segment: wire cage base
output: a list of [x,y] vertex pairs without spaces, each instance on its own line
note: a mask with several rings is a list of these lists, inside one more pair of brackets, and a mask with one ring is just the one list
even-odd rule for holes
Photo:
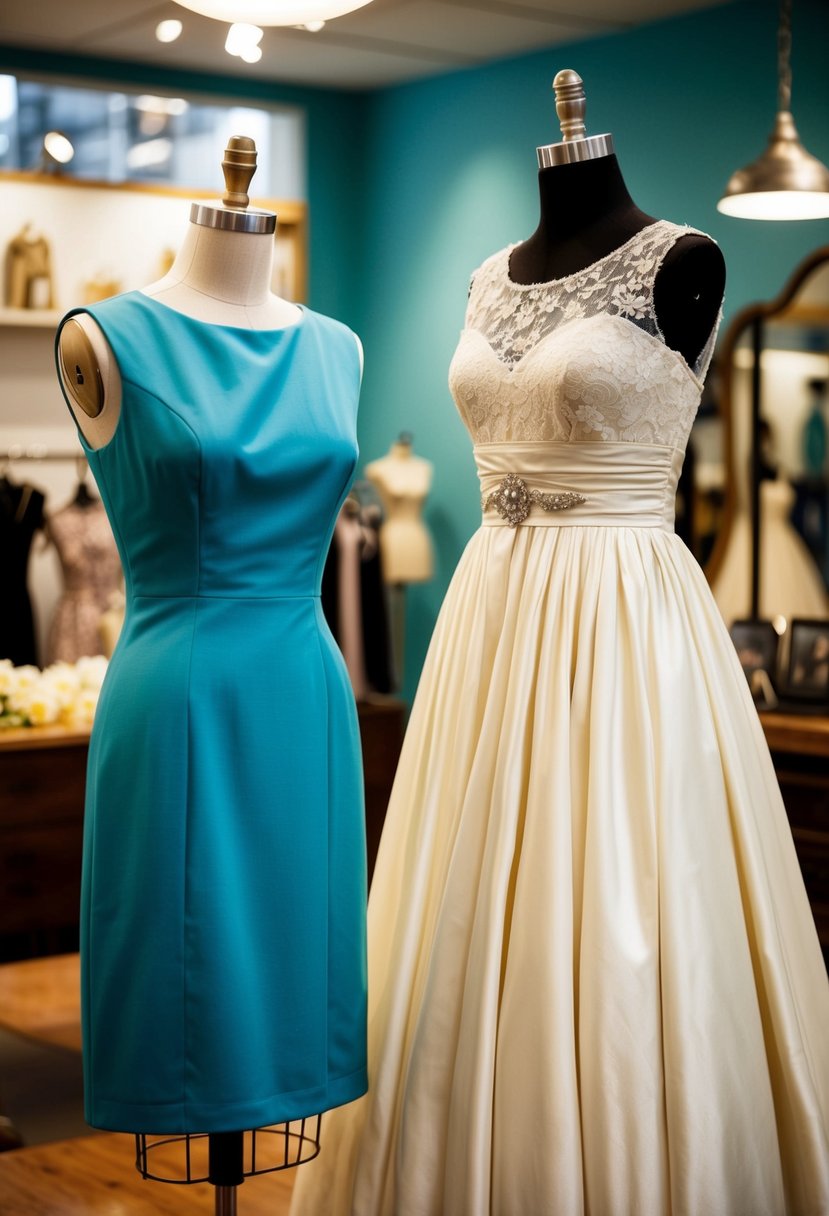
[[[221,1133],[221,1137],[240,1135],[243,1139],[240,1182],[245,1178],[292,1168],[314,1159],[320,1151],[322,1115],[318,1114],[284,1123],[237,1133]],[[137,1169],[144,1179],[159,1182],[186,1185],[214,1181],[210,1168],[211,1136],[206,1133],[165,1136],[152,1136],[144,1133],[135,1135]]]

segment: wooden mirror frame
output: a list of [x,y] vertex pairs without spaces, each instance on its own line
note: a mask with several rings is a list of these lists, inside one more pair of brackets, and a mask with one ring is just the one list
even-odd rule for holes
[[[770,301],[751,304],[739,311],[728,326],[717,355],[717,372],[720,382],[720,413],[723,429],[724,462],[726,471],[725,491],[722,520],[713,549],[704,569],[709,584],[713,584],[722,565],[729,542],[736,509],[737,487],[737,471],[735,463],[733,411],[734,407],[732,384],[734,368],[734,355],[739,341],[745,332],[773,319],[788,309],[803,284],[820,265],[829,261],[829,244],[819,248],[805,258],[794,270],[779,295]],[[755,475],[752,493],[758,502],[752,505],[752,545],[754,545],[755,524],[759,513],[759,486]],[[829,309],[824,310],[804,310],[803,320],[825,321],[829,326]],[[759,357],[755,361],[753,374],[759,379]]]

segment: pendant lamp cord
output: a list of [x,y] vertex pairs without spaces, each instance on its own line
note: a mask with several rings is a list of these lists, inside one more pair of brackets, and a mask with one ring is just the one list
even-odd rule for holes
[[791,108],[791,84],[792,80],[790,59],[791,49],[791,18],[792,0],[781,0],[780,9],[780,19],[778,31],[778,110],[788,112]]

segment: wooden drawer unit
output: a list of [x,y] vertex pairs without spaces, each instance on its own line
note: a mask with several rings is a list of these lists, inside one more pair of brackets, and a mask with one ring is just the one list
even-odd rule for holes
[[84,793],[89,735],[52,728],[0,733],[0,960],[76,947],[77,937]]

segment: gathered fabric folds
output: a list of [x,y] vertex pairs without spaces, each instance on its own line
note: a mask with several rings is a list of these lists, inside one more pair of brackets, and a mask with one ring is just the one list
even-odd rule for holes
[[465,323],[448,377],[455,401],[474,443],[484,519],[460,559],[438,619],[420,682],[389,807],[369,903],[369,1095],[325,1118],[321,1156],[299,1172],[291,1216],[829,1216],[829,985],[771,758],[742,668],[702,572],[673,529],[677,480],[715,338],[716,324],[693,366],[663,342],[653,288],[665,255],[689,230],[656,220],[604,258],[565,278],[529,285],[512,282],[509,247],[488,259],[473,275]]
[[804,1216],[826,1212],[829,1198],[829,990],[780,795],[744,675],[702,574],[679,538],[656,527],[483,527],[471,538],[444,603],[419,689],[388,814],[369,907],[370,1091],[368,1097],[327,1117],[322,1158],[301,1171],[293,1213],[365,1216]]

